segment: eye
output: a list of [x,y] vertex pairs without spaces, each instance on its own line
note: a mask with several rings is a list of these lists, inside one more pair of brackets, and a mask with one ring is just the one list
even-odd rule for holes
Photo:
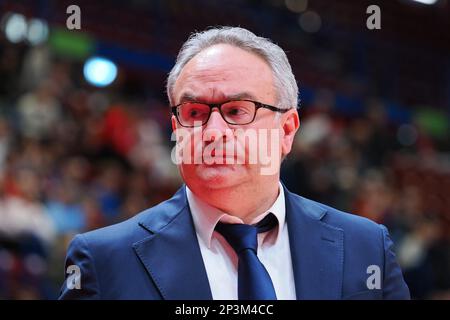
[[189,115],[192,117],[194,117],[199,113],[198,110],[192,109],[194,110],[190,110]]
[[204,111],[200,109],[195,108],[190,110],[189,109],[188,116],[191,118],[200,118],[204,116],[205,114],[205,112]]
[[244,108],[238,107],[231,107],[227,112],[229,115],[234,116],[242,115],[246,114],[246,110]]
[[239,101],[231,101],[223,105],[222,110],[225,115],[231,118],[237,119],[241,119],[239,121],[245,118],[245,119],[252,116],[254,112],[255,107],[253,103],[249,101],[241,100],[237,100]]
[[181,110],[180,109],[182,116],[186,119],[198,119],[204,117],[208,114],[209,110],[208,106],[207,106],[200,104],[191,103],[187,103],[182,105]]

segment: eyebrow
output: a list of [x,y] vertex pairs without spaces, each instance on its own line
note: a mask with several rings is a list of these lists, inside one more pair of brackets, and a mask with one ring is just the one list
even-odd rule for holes
[[[249,92],[242,92],[238,93],[229,95],[223,95],[223,101],[232,100],[238,100],[243,99],[256,100],[255,96]],[[193,102],[202,102],[206,101],[200,96],[198,96],[191,92],[184,92],[181,96],[179,102],[180,103],[188,101]]]

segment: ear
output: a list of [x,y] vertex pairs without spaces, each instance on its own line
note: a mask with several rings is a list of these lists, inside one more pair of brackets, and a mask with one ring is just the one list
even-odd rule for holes
[[282,130],[281,145],[282,156],[286,156],[291,151],[294,138],[296,133],[299,128],[299,118],[298,114],[297,109],[293,108],[286,112],[281,119],[281,126]]
[[172,114],[171,119],[172,131],[175,131],[177,127],[177,121],[175,116],[173,115]]

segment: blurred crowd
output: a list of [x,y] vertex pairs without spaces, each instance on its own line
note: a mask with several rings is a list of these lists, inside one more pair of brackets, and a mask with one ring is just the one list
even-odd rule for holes
[[[110,88],[99,89],[88,85],[83,78],[79,62],[54,56],[46,45],[32,47],[22,44],[11,44],[0,38],[0,299],[56,299],[64,276],[64,259],[68,243],[76,234],[122,221],[149,207],[169,198],[182,183],[177,169],[170,157],[172,147],[169,108],[163,92],[153,93],[150,87],[144,96],[128,90],[131,85],[120,77]],[[450,299],[450,162],[448,137],[436,138],[417,123],[400,124],[389,117],[386,105],[379,96],[366,94],[357,114],[344,114],[337,107],[337,91],[314,86],[312,98],[303,100],[304,88],[300,81],[300,128],[292,152],[284,161],[281,172],[282,179],[291,191],[342,210],[365,216],[388,227],[406,280],[415,299]],[[320,77],[315,71],[296,74],[299,79],[313,80]],[[295,51],[303,60],[306,69],[312,60]],[[322,56],[321,63],[330,57]]]
[[155,100],[141,101],[125,100],[117,94],[112,94],[77,84],[77,79],[71,77],[74,66],[64,61],[51,61],[32,84],[29,75],[39,68],[22,69],[38,63],[41,48],[28,49],[6,45],[0,56],[1,91],[0,96],[0,298],[56,298],[64,274],[63,265],[67,244],[75,234],[121,221],[169,197],[181,184],[177,170],[170,160],[170,136],[165,133],[170,129],[169,112],[164,102]]

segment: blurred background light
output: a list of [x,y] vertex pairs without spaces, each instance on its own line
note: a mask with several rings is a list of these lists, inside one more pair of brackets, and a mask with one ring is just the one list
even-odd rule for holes
[[436,0],[413,0],[411,1],[416,2],[428,5],[432,5],[436,3],[438,1]]
[[10,42],[14,43],[18,43],[23,40],[26,36],[27,30],[27,23],[25,17],[21,14],[14,13],[10,13],[5,16],[4,25],[4,30],[6,37]]
[[83,71],[84,71],[84,76],[87,81],[93,85],[99,87],[103,87],[107,86],[112,83],[115,79],[117,75],[117,66],[110,60],[105,58],[99,57],[92,57],[86,61]]
[[27,37],[28,42],[33,45],[37,45],[46,41],[47,40],[49,31],[47,23],[43,20],[39,19],[31,19],[28,24],[28,28]]
[[316,12],[312,11],[305,11],[299,18],[299,24],[302,29],[306,32],[310,33],[314,33],[320,30],[322,22],[321,23],[321,18]]
[[288,9],[293,12],[300,13],[306,10],[307,9],[308,1],[306,0],[285,0],[285,4]]
[[95,40],[93,37],[86,33],[72,32],[64,28],[58,27],[56,28],[52,28],[49,37],[49,44],[53,51],[59,55],[83,61],[94,54],[95,49],[96,45]]

